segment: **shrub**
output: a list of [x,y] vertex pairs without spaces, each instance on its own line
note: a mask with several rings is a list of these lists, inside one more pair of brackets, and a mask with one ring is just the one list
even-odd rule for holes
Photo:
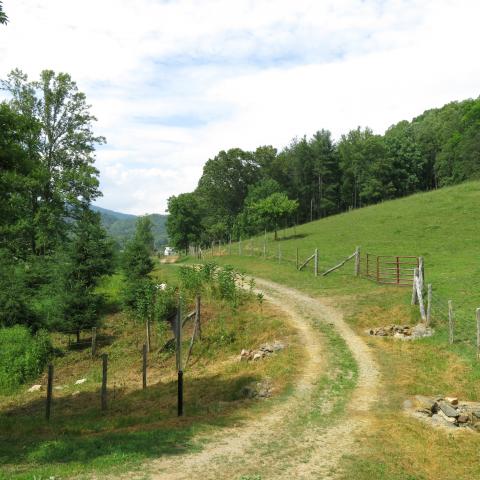
[[43,330],[32,336],[29,330],[25,326],[16,325],[16,326],[5,328],[0,328],[0,391],[6,393],[14,389],[25,382],[34,378],[42,372],[52,352],[52,347],[47,332]]

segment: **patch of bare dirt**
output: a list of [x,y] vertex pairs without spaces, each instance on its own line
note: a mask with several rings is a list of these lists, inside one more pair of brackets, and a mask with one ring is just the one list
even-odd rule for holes
[[[362,339],[346,324],[340,311],[330,301],[315,299],[294,289],[256,278],[257,286],[263,290],[266,299],[276,305],[289,315],[290,320],[297,330],[307,353],[306,360],[298,377],[294,392],[285,402],[273,404],[271,411],[253,421],[235,428],[229,428],[208,437],[208,443],[201,452],[157,459],[144,467],[142,475],[148,474],[152,479],[173,480],[198,478],[207,479],[235,479],[252,472],[259,474],[262,479],[272,478],[285,479],[335,478],[342,455],[355,451],[355,442],[368,421],[368,414],[377,399],[378,393],[379,372],[372,354]],[[358,383],[345,413],[340,420],[326,427],[318,427],[306,424],[300,436],[297,431],[288,428],[289,423],[307,408],[313,409],[311,400],[314,387],[323,377],[328,369],[334,369],[336,365],[327,365],[321,333],[312,324],[312,320],[318,320],[332,324],[343,338],[351,351],[358,365],[359,372]],[[327,415],[332,406],[327,402],[321,408],[321,413]],[[131,473],[127,478],[135,478]]]

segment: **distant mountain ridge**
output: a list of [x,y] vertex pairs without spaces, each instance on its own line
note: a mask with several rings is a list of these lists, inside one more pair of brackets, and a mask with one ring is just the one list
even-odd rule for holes
[[[114,211],[99,206],[91,205],[92,210],[100,213],[102,222],[108,233],[122,246],[130,239],[134,236],[136,223],[138,216]],[[166,244],[168,240],[166,229],[166,223],[167,215],[157,214],[149,214],[153,225],[152,233],[153,232],[156,248]]]

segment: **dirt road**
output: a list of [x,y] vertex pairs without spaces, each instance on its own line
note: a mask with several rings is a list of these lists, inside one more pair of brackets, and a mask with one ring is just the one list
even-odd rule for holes
[[[379,375],[373,356],[364,342],[345,322],[340,311],[325,301],[316,299],[291,288],[256,278],[257,287],[265,294],[265,298],[285,311],[298,331],[307,353],[307,359],[300,374],[293,394],[282,404],[276,404],[269,413],[246,425],[236,428],[223,429],[219,434],[212,438],[201,452],[179,456],[159,459],[146,466],[144,472],[153,479],[171,480],[184,479],[239,479],[244,478],[279,479],[335,479],[341,471],[341,457],[355,450],[357,441],[368,422],[369,412],[377,399]],[[357,364],[358,370],[358,380],[345,410],[336,416],[332,415],[333,421],[328,421],[331,412],[335,408],[328,393],[329,382],[333,384],[344,372],[339,372],[333,355],[326,351],[327,341],[315,322],[322,322],[333,327],[346,343]],[[314,416],[322,416],[326,421],[310,421]],[[321,384],[325,390],[322,398]]]

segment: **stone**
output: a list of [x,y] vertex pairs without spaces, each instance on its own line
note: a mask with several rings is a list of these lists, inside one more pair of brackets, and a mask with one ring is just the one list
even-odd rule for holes
[[431,415],[434,413],[436,403],[434,398],[421,395],[415,395],[413,402],[415,407],[416,411],[422,412]]
[[74,391],[72,394],[72,396],[76,396],[80,394],[80,391]]
[[456,397],[445,397],[444,400],[452,405],[458,405],[458,398]]
[[468,422],[469,420],[469,416],[464,414],[460,414],[457,419],[458,423],[462,423],[463,424]]
[[86,382],[86,378],[84,378],[77,380],[75,383],[75,385],[79,385],[84,383]]
[[460,415],[459,412],[448,403],[444,401],[438,401],[437,404],[439,408],[447,417],[456,418]]
[[42,388],[42,386],[38,384],[34,385],[28,389],[28,392],[32,393],[33,392],[40,391]]
[[262,354],[258,352],[254,354],[253,359],[255,361],[263,358]]
[[453,424],[456,423],[456,418],[454,417],[449,416],[445,414],[442,410],[439,410],[438,412],[438,416],[442,418],[449,423]]
[[55,390],[59,391],[64,389],[64,387],[62,386],[55,386],[54,389]]

